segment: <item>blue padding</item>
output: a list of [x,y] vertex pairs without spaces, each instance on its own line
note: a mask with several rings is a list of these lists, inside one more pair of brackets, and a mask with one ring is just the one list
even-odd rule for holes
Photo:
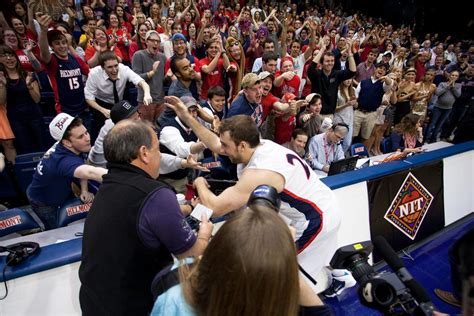
[[58,209],[58,227],[63,227],[68,225],[68,224],[86,217],[90,209],[91,203],[84,204],[77,198],[68,201],[60,207]]
[[24,210],[18,208],[14,208],[0,212],[0,237],[6,236],[10,234],[27,230],[36,229],[40,228],[39,224],[37,223],[29,213]]
[[474,149],[474,141],[470,141],[468,142],[431,151],[409,157],[404,160],[383,163],[375,167],[370,167],[322,178],[321,181],[334,190],[346,186],[361,182],[378,178],[404,170],[408,170],[412,168],[421,166],[450,156],[469,151]]
[[[5,275],[6,280],[13,279],[40,272],[76,262],[81,260],[82,238],[77,238],[64,242],[41,247],[39,252],[38,252],[17,266],[6,268]],[[0,269],[3,269],[6,263],[6,256],[0,256]],[[3,281],[2,275],[0,273],[0,282]]]

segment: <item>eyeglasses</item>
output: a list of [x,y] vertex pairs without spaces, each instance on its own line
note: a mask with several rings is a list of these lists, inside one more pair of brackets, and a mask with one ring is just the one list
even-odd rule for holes
[[4,54],[0,54],[0,58],[8,58],[6,59],[10,58],[14,58],[14,54],[6,53]]

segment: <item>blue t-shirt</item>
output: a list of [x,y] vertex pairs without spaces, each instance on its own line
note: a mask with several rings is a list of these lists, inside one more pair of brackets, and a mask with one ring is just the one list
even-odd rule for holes
[[28,196],[29,198],[46,206],[60,206],[69,199],[74,197],[70,184],[74,181],[74,173],[77,168],[85,163],[85,154],[77,155],[65,147],[59,142],[55,147],[49,150],[38,164],[31,183],[28,189]]
[[262,120],[263,114],[262,106],[260,104],[256,104],[250,103],[245,97],[243,93],[235,99],[225,117],[228,118],[237,115],[247,115],[251,116],[254,120],[258,128],[262,124]]

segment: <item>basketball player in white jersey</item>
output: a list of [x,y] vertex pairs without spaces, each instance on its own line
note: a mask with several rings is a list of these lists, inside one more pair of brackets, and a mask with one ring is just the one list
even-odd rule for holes
[[177,97],[169,96],[166,100],[167,105],[175,111],[181,120],[187,124],[212,152],[228,156],[232,162],[238,164],[238,174],[239,180],[236,185],[228,188],[217,196],[210,191],[206,180],[201,177],[195,179],[194,184],[202,204],[213,210],[213,216],[221,216],[231,211],[245,206],[252,191],[259,185],[263,184],[270,185],[276,188],[282,200],[280,213],[287,223],[296,229],[296,244],[298,251],[298,260],[303,269],[314,278],[330,260],[337,247],[336,236],[340,221],[340,215],[333,192],[319,180],[317,176],[307,164],[292,151],[268,140],[261,140],[256,125],[250,116],[240,115],[223,120],[219,126],[219,137],[204,127],[188,113],[184,104]]

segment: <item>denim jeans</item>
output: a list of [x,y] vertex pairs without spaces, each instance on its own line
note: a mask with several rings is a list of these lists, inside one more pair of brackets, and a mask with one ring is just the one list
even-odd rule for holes
[[440,131],[443,125],[447,119],[452,109],[443,109],[436,107],[434,107],[432,111],[432,115],[430,123],[428,127],[427,132],[425,137],[425,141],[429,143],[435,142]]
[[42,222],[44,225],[44,229],[47,230],[53,229],[58,227],[58,208],[51,206],[47,206],[35,200],[30,198],[30,197],[27,191],[27,196],[31,206],[32,206],[32,209]]

